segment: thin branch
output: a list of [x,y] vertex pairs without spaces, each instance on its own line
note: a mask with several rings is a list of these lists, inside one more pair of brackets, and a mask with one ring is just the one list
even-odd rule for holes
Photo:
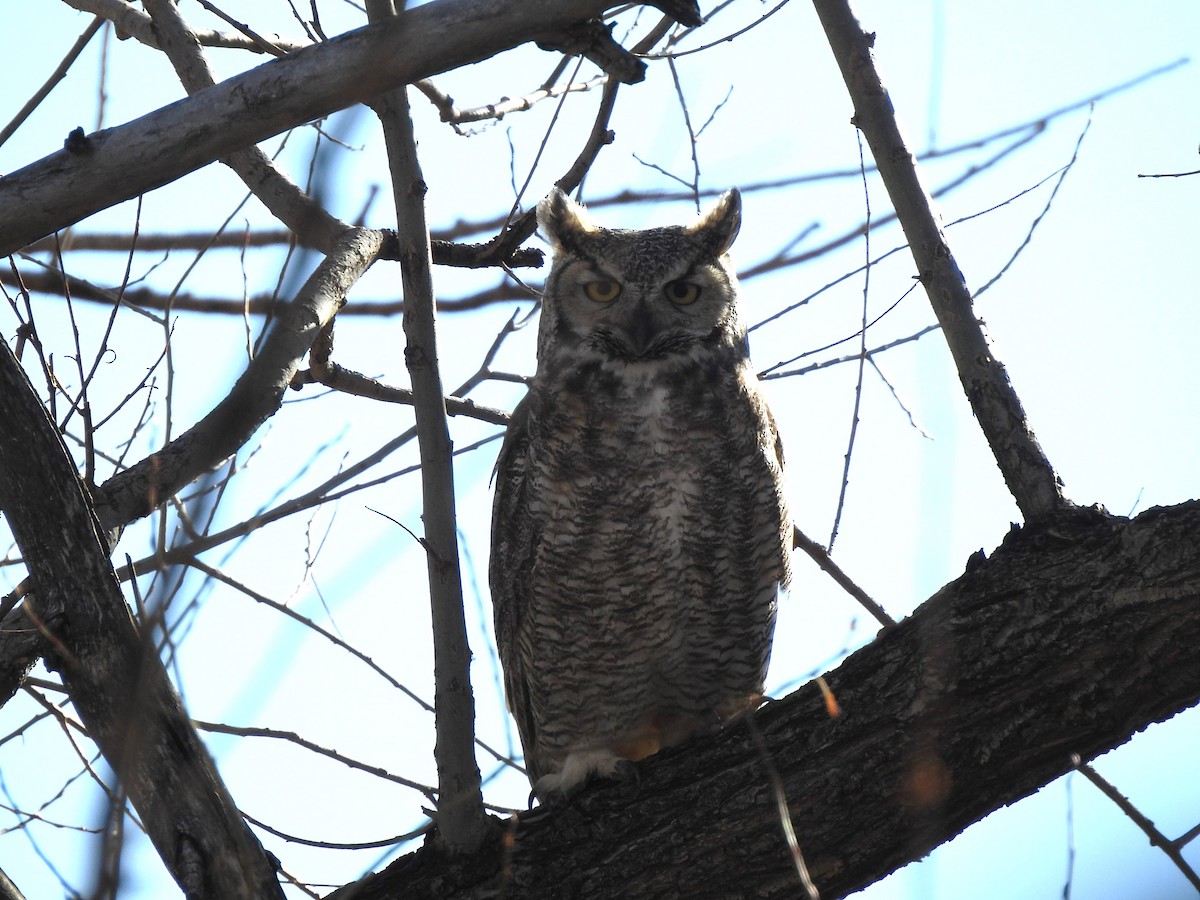
[[907,418],[911,426],[923,437],[932,440],[932,435],[918,422],[912,410],[893,383],[883,371],[878,362],[873,356],[868,354],[867,359],[876,373]]
[[828,574],[853,597],[873,616],[885,627],[895,626],[896,622],[886,611],[861,588],[834,562],[824,547],[804,534],[798,527],[793,526],[793,546],[802,549]]
[[1159,847],[1176,866],[1196,890],[1200,891],[1200,877],[1181,855],[1181,842],[1167,839],[1153,823],[1111,784],[1076,754],[1072,754],[1071,759],[1072,765],[1121,809],[1124,814],[1147,835],[1152,846]]
[[247,737],[257,737],[283,740],[330,759],[380,778],[420,792],[430,801],[434,800],[435,792],[432,787],[394,774],[383,768],[351,758],[331,748],[327,748],[305,738],[295,732],[268,728],[235,726],[192,719],[193,725],[202,731]]
[[66,75],[68,71],[90,41],[107,22],[98,15],[82,33],[59,64],[45,82],[24,105],[0,132],[0,146],[6,142]]
[[[470,651],[467,639],[456,525],[453,462],[438,356],[431,253],[424,204],[426,187],[421,172],[406,91],[403,86],[382,96],[375,106],[383,128],[397,213],[397,234],[401,248],[401,277],[405,299],[404,330],[406,338],[405,360],[413,387],[415,416],[422,471],[423,522],[432,617],[434,653],[435,758],[438,774],[437,843],[454,855],[469,855],[481,845],[490,830],[483,806],[479,768],[474,755],[474,702],[470,679]],[[392,18],[391,0],[367,0],[370,20],[378,24]]]
[[848,490],[850,467],[860,419],[864,375],[867,357],[867,335],[869,314],[870,276],[872,267],[870,238],[871,234],[871,210],[869,190],[865,169],[861,134],[858,143],[865,215],[863,238],[865,262],[862,267],[863,277],[861,326],[858,333],[860,342],[852,416],[836,510],[827,549],[831,553],[837,536]]
[[1076,163],[1080,149],[1092,123],[1094,104],[1077,140],[1070,161],[1059,170],[1058,178],[1041,211],[1030,225],[1023,240],[998,272],[973,293],[976,299],[989,289],[1003,277],[1030,243],[1037,228],[1049,212],[1053,203],[1067,176]]
[[674,59],[668,59],[668,65],[672,78],[675,91],[688,137],[692,167],[692,180],[684,183],[690,187],[697,214],[700,214],[699,183],[701,175],[697,144],[698,134],[691,121],[691,115],[682,86]]
[[205,9],[222,19],[251,41],[255,49],[274,56],[282,56],[286,54],[287,50],[257,33],[246,24],[234,19],[208,0],[197,0]]
[[[308,384],[319,384],[339,392],[380,401],[412,406],[415,402],[412,390],[383,383],[376,379],[345,368],[334,362],[326,362],[319,366],[313,365],[310,359],[310,369],[297,371],[289,387],[299,390]],[[481,405],[472,400],[455,396],[443,397],[446,415],[472,418],[492,424],[507,425],[512,415],[503,410]]]
[[[776,5],[764,13],[755,21],[718,39],[687,50],[668,50],[658,54],[645,54],[645,58],[651,59],[662,58],[676,58],[700,52],[733,40],[760,25],[786,5],[791,0],[781,0]],[[671,42],[672,46],[685,35],[692,33],[694,29],[685,32]]]
[[358,842],[334,842],[303,838],[275,828],[252,816],[243,812],[244,818],[256,827],[290,843],[325,849],[336,849],[347,850],[392,847],[412,840],[429,831],[430,826],[426,825],[406,833],[372,841]]
[[[452,98],[438,90],[429,80],[418,81],[414,86],[432,102],[438,110],[442,121],[456,126],[461,124],[489,120],[502,120],[507,114],[526,111],[542,101],[555,98],[567,93],[588,91],[595,87],[608,83],[610,76],[602,74],[584,81],[569,81],[565,84],[546,86],[515,98],[506,97],[496,102],[473,108],[461,109],[455,106]],[[466,134],[460,129],[456,129],[461,134]]]
[[845,0],[813,0],[855,106],[854,124],[865,134],[914,257],[921,278],[948,343],[968,399],[1012,495],[1028,522],[1069,506],[1062,492],[1062,485],[1029,427],[1022,405],[973,310],[970,292],[933,210],[932,199],[922,185],[914,160],[901,134],[887,94],[876,71],[871,50],[875,35],[864,33]]

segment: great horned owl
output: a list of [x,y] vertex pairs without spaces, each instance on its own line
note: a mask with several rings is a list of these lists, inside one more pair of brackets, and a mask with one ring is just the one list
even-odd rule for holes
[[508,701],[518,726],[530,779],[537,795],[570,794],[594,775],[613,777],[622,765],[707,731],[760,702],[775,620],[778,591],[789,584],[790,521],[785,508],[780,440],[748,357],[746,330],[738,314],[736,277],[726,254],[740,227],[740,194],[733,189],[694,224],[634,231],[595,226],[583,208],[556,189],[538,207],[538,223],[556,251],[542,300],[537,369],[528,393],[514,412],[497,463],[490,574],[496,629]]

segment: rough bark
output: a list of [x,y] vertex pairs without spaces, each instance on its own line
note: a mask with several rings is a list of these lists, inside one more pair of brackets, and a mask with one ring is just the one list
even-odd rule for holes
[[[1070,769],[1072,752],[1088,760],[1200,700],[1200,503],[1148,511],[1130,522],[1089,509],[1063,513],[1035,527],[1015,528],[991,557],[972,556],[965,573],[826,677],[843,710],[831,719],[814,684],[760,710],[754,718],[784,784],[796,831],[814,879],[826,900],[860,889],[928,851],[999,807],[1017,801]],[[745,724],[713,738],[660,754],[640,764],[637,784],[595,786],[565,809],[524,814],[507,835],[465,866],[424,850],[332,895],[337,900],[384,900],[388,898],[718,898],[798,896],[798,884],[783,837],[765,767]]]
[[0,505],[29,569],[35,590],[25,601],[27,612],[53,647],[45,662],[60,673],[81,720],[122,783],[162,859],[188,898],[252,900],[282,896],[272,862],[241,818],[169,680],[153,645],[143,641],[122,595],[91,502],[58,433],[6,343],[0,342]]

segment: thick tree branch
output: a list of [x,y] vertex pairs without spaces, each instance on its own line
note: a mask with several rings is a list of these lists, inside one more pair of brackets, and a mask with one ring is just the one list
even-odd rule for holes
[[[488,821],[483,809],[480,771],[474,755],[474,700],[470,679],[470,655],[465,621],[455,507],[453,456],[439,365],[430,243],[424,208],[425,185],[419,163],[406,91],[403,87],[383,95],[374,106],[381,122],[389,160],[397,217],[404,302],[405,361],[411,378],[421,469],[424,537],[430,593],[434,656],[435,757],[439,786],[435,842],[457,857],[475,851],[488,834]],[[392,17],[391,0],[369,0],[368,10],[374,23]]]
[[[7,255],[37,239],[100,210],[166,184],[202,166],[291,128],[379,95],[392,88],[490,57],[526,42],[553,35],[601,14],[614,0],[438,0],[404,12],[388,22],[358,29],[323,43],[295,51],[126,124],[71,140],[67,148],[0,179],[0,255]],[[665,2],[680,16],[693,2]]]
[[1066,506],[1062,485],[1033,434],[1003,364],[997,359],[981,322],[975,315],[970,292],[941,228],[930,195],[923,186],[914,159],[900,131],[889,96],[874,65],[872,51],[875,35],[864,33],[846,0],[814,0],[814,4],[855,106],[854,123],[866,137],[916,263],[920,277],[948,343],[968,399],[1012,495],[1028,522]]
[[[1089,760],[1200,700],[1200,505],[1194,502],[1124,520],[1089,510],[1067,511],[1011,532],[990,558],[972,556],[963,575],[825,677],[843,712],[831,720],[815,683],[755,713],[773,763],[782,776],[800,845],[823,899],[840,898],[921,857],[979,819],[1071,770],[1073,754]],[[769,779],[747,728],[734,723],[721,735],[662,753],[640,764],[636,783],[594,786],[563,809],[523,814],[507,835],[469,865],[449,865],[421,851],[330,896],[339,900],[402,898],[657,898],[796,897],[800,891],[777,816]]]
[[272,863],[240,815],[183,708],[150,641],[140,636],[123,598],[86,491],[55,428],[7,344],[0,345],[0,504],[37,588],[26,600],[28,611],[55,648],[45,662],[61,674],[79,716],[127,792],[163,862],[188,897],[251,900],[283,896]]

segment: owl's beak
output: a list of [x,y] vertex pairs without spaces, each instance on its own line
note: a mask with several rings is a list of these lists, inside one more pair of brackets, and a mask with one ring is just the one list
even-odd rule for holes
[[659,331],[652,312],[645,303],[639,302],[635,308],[628,327],[622,329],[626,336],[630,352],[637,356],[644,356],[651,347],[658,335]]

